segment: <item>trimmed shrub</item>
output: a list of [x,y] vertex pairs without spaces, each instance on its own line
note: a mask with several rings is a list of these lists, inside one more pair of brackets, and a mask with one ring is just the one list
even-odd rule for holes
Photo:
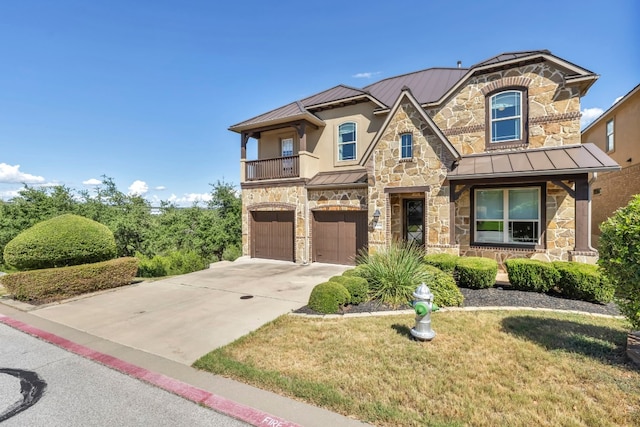
[[35,270],[8,274],[0,277],[0,282],[17,300],[43,303],[57,301],[77,295],[130,284],[135,277],[138,266],[138,259],[130,257],[101,262],[68,267]]
[[509,259],[504,263],[507,270],[509,281],[514,289],[526,291],[547,292],[554,287],[560,277],[559,273],[552,263],[537,260],[525,259]]
[[427,281],[428,277],[423,260],[425,253],[421,247],[401,242],[393,242],[389,247],[372,254],[361,253],[357,260],[363,271],[363,275],[369,284],[372,299],[397,307],[401,305],[410,303],[413,299],[412,294],[419,283]]
[[339,311],[340,307],[345,305],[349,302],[350,296],[348,291],[342,284],[335,281],[328,281],[315,286],[311,293],[308,304],[309,308],[319,313],[330,314],[336,313]]
[[459,286],[475,289],[489,288],[495,285],[498,266],[497,262],[491,259],[479,257],[459,257],[455,270],[458,275]]
[[355,276],[333,276],[328,280],[341,283],[350,294],[349,304],[359,304],[368,300],[369,288],[367,280],[361,277]]
[[202,270],[208,268],[208,261],[204,259],[195,251],[175,251],[166,256],[156,255],[152,259],[138,253],[136,255],[140,262],[138,273],[138,277],[161,277],[171,275],[180,275]]
[[627,206],[617,210],[612,216],[600,225],[601,233],[599,241],[599,249],[600,255],[598,263],[603,269],[608,277],[614,284],[616,288],[616,296],[615,300],[621,312],[626,318],[634,329],[640,329],[640,195],[635,195]]
[[453,306],[461,306],[464,300],[464,297],[451,275],[442,271],[434,266],[428,265],[423,266],[429,276],[425,282],[434,296],[434,303],[440,307]]
[[20,270],[28,270],[69,266],[98,262],[113,259],[116,255],[116,245],[113,233],[105,226],[95,221],[77,215],[65,214],[37,224],[19,234],[4,247],[4,258],[6,262]]
[[364,269],[365,268],[360,265],[359,265],[352,269],[346,270],[342,273],[342,276],[347,276],[365,277],[366,273]]
[[446,273],[453,274],[458,261],[461,258],[458,256],[445,253],[438,253],[434,254],[429,254],[424,257],[424,262],[428,265],[433,266]]
[[596,265],[591,265],[582,263],[557,261],[552,263],[559,273],[559,279],[557,286],[561,294],[568,298],[600,303],[607,303],[613,300],[615,289],[613,285]]

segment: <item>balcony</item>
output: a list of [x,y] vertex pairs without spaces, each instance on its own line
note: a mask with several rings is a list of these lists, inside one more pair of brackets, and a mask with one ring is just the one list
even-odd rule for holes
[[245,176],[246,181],[256,181],[272,179],[296,178],[300,176],[299,159],[299,155],[291,156],[251,161],[246,161],[245,164],[246,165]]

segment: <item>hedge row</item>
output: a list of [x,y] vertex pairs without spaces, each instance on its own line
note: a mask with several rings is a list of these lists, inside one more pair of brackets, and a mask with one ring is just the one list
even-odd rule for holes
[[475,289],[488,288],[494,286],[498,268],[497,262],[491,259],[479,257],[461,257],[448,254],[442,253],[425,255],[424,260],[426,264],[436,267],[445,272],[452,274],[460,286]]
[[122,258],[96,263],[67,267],[35,270],[8,274],[0,277],[0,282],[17,300],[41,303],[51,302],[90,292],[117,287],[129,284],[134,278],[138,269],[138,259],[132,258]]
[[568,298],[600,303],[607,303],[613,300],[615,287],[596,265],[563,261],[549,262],[527,259],[512,259],[505,262],[510,284],[516,289],[527,291],[548,292],[553,289],[557,290],[560,294]]

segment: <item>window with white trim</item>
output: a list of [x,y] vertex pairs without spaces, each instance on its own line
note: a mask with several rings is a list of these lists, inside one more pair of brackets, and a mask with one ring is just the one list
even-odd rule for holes
[[294,156],[293,155],[294,149],[293,138],[287,138],[281,140],[281,153],[282,157]]
[[610,152],[614,150],[614,119],[612,119],[606,122],[606,152]]
[[540,239],[541,221],[541,191],[539,187],[527,187],[523,188],[475,189],[474,213],[474,240],[478,243],[537,245]]
[[411,159],[413,156],[413,141],[412,134],[406,133],[401,135],[400,146],[400,159]]
[[522,140],[523,127],[523,121],[522,92],[511,90],[509,91],[501,92],[491,96],[489,104],[490,106],[490,143],[496,143],[518,141]]
[[356,160],[356,123],[352,122],[342,123],[338,128],[338,161],[352,160]]

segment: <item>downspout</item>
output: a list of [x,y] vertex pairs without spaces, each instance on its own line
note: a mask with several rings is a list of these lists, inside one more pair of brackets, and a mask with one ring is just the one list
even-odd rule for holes
[[305,185],[304,192],[304,209],[305,227],[304,246],[304,250],[303,265],[308,265],[309,263],[309,223],[308,200],[308,190]]
[[596,253],[596,249],[593,248],[591,238],[592,240],[592,188],[592,184],[596,182],[598,177],[598,173],[593,171],[592,178],[588,182],[588,189],[589,193],[588,200],[588,206],[587,225],[589,230],[587,244],[588,248]]

